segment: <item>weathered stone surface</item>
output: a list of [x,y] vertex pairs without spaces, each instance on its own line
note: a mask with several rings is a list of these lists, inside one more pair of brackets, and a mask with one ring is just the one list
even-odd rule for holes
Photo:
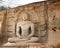
[[[25,6],[18,7],[13,9],[5,10],[6,11],[2,14],[6,13],[7,15],[6,14],[7,19],[6,17],[5,27],[2,28],[5,28],[5,33],[3,34],[7,33],[5,34],[11,34],[9,35],[10,37],[12,32],[12,35],[15,31],[16,19],[18,23],[20,21],[22,20],[22,15],[23,14],[26,13],[28,14],[28,20],[29,20],[35,24],[35,26],[40,27],[40,26],[36,24],[45,24],[45,19],[43,19],[44,17],[44,11],[43,13],[44,9],[44,5],[43,7],[44,3],[32,3],[34,4],[30,4]],[[36,33],[40,32],[36,27],[37,32]],[[4,14],[3,18],[5,16]],[[17,19],[18,17],[18,21]],[[22,14],[21,14],[21,13],[22,13]]]
[[[42,4],[38,3],[33,3],[35,4],[30,4],[28,5],[15,8],[7,10],[1,11],[0,12],[1,23],[3,20],[4,15],[5,17],[5,12],[7,14],[6,27],[4,24],[3,31],[5,29],[6,31],[4,31],[4,35],[7,31],[7,35],[8,33],[10,35],[11,32],[13,32],[12,35],[14,33],[15,29],[15,23],[18,15],[19,17],[18,23],[21,19],[22,21],[21,17],[20,13],[21,15],[21,11],[22,13],[25,12],[28,14],[29,18],[28,20],[32,21],[35,25],[35,32],[37,33],[41,33],[41,29],[42,31],[43,33],[44,31],[45,22],[44,19],[45,21],[44,16],[44,12],[43,8],[45,7],[41,6],[44,4],[40,3]],[[49,23],[48,21],[49,25],[48,27],[49,29],[48,35],[49,33],[48,38],[48,43],[50,44],[51,43],[55,43],[56,41],[56,43],[60,42],[60,36],[57,34],[60,34],[60,1],[58,2],[57,2],[53,4],[48,5],[49,9],[48,7],[48,15],[49,19],[48,17]],[[38,29],[39,27],[40,29]],[[43,27],[43,31],[42,29]],[[53,29],[52,30],[52,28],[53,28]],[[57,31],[54,31],[55,30]],[[5,27],[5,28],[4,28],[4,27]]]

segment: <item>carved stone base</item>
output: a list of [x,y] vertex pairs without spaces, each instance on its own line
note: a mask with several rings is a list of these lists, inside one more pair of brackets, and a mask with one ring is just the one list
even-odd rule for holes
[[31,43],[39,41],[40,40],[36,37],[31,37],[30,39],[26,39],[25,37],[25,39],[21,39],[17,37],[12,37],[14,38],[10,38],[9,37],[8,42],[15,43],[19,42],[26,43],[24,42],[29,43]]
[[8,42],[2,46],[34,46],[40,44],[38,43],[23,43],[23,42],[11,43]]

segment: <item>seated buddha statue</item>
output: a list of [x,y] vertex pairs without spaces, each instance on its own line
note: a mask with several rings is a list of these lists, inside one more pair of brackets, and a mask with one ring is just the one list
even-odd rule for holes
[[28,17],[26,13],[22,14],[22,21],[19,21],[17,24],[16,37],[9,38],[8,41],[8,42],[12,43],[21,42],[30,43],[39,41],[38,37],[34,37],[34,25],[31,21],[27,21]]

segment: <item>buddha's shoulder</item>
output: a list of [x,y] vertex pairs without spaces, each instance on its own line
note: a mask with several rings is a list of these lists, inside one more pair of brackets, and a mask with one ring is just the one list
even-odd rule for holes
[[26,24],[33,25],[33,22],[29,21],[21,21],[17,24]]

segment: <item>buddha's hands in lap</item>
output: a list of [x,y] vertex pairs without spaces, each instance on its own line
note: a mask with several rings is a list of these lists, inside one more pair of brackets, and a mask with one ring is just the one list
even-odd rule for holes
[[24,37],[20,36],[20,40],[21,39]]
[[23,40],[30,40],[28,39],[30,38],[26,37],[21,36],[20,39]]

